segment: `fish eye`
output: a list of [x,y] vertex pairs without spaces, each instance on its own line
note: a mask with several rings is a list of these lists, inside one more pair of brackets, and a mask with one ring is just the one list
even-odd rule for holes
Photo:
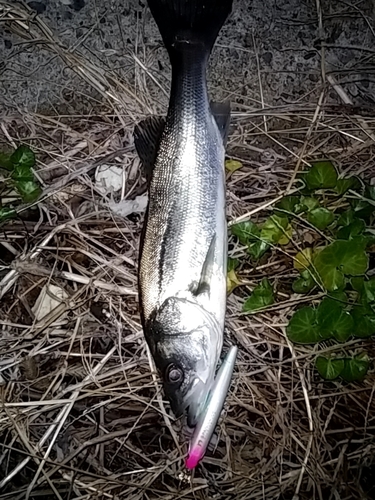
[[182,368],[174,364],[170,364],[167,368],[166,373],[166,378],[169,383],[176,384],[182,381],[184,376],[184,372],[183,372]]

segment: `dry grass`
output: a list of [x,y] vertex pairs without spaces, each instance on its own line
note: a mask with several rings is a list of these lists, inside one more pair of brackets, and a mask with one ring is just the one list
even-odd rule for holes
[[[284,333],[289,316],[301,299],[290,291],[293,255],[312,232],[308,227],[300,226],[292,244],[252,269],[245,267],[241,276],[249,285],[229,296],[226,343],[237,343],[240,349],[234,381],[225,416],[219,426],[219,445],[191,478],[183,470],[186,441],[181,435],[181,423],[173,419],[163,403],[161,390],[147,352],[139,321],[136,276],[138,244],[143,218],[137,215],[121,218],[114,216],[92,180],[97,165],[112,164],[123,166],[128,176],[120,197],[132,198],[146,189],[132,141],[133,122],[154,110],[151,96],[156,84],[138,64],[138,80],[145,83],[136,97],[130,85],[108,76],[78,54],[65,49],[38,18],[31,22],[29,11],[0,2],[0,22],[24,38],[42,43],[95,87],[107,103],[100,113],[74,117],[7,114],[1,119],[2,145],[30,144],[39,158],[36,172],[44,187],[44,194],[33,210],[25,209],[22,219],[10,221],[0,227],[1,274],[0,337],[0,499],[42,498],[51,499],[207,499],[337,499],[364,498],[362,468],[374,464],[375,446],[374,371],[361,383],[345,385],[339,382],[323,383],[311,368],[317,348],[290,345]],[[266,217],[268,209],[285,193],[293,190],[295,173],[313,158],[330,157],[344,173],[354,172],[368,178],[373,175],[374,117],[352,106],[342,88],[330,76],[322,86],[317,106],[300,103],[274,109],[263,104],[250,110],[235,104],[228,154],[243,161],[243,168],[228,178],[228,217],[230,221]],[[279,305],[252,317],[240,314],[242,297],[266,275],[278,289]],[[31,309],[43,286],[49,283],[63,287],[70,297],[41,321],[37,321]],[[344,345],[325,344],[322,351],[342,350],[348,354],[364,346],[365,342],[353,339]],[[326,91],[329,86],[338,93],[343,105],[327,105]],[[231,256],[243,256],[243,250],[231,245]],[[375,354],[370,340],[366,349]]]

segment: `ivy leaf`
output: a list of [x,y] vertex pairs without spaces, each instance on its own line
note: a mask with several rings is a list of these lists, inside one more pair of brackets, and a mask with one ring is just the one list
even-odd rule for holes
[[354,306],[351,312],[354,322],[354,333],[355,337],[360,338],[366,338],[370,337],[375,334],[375,313],[370,307],[366,306],[362,306],[354,305]]
[[351,279],[351,284],[353,289],[358,292],[359,296],[358,300],[361,304],[366,305],[370,304],[375,301],[375,278],[371,278],[367,281],[362,277],[355,277]]
[[315,162],[307,173],[305,177],[306,184],[308,188],[312,189],[316,189],[333,188],[337,185],[338,175],[336,170],[332,163],[328,161],[318,161],[320,162]]
[[332,359],[326,358],[322,356],[318,356],[316,360],[316,366],[317,370],[321,377],[327,380],[333,380],[337,378],[341,374],[344,369],[344,359]]
[[353,358],[349,359],[348,358],[344,360],[344,367],[340,375],[341,375],[342,379],[348,382],[359,381],[363,379],[367,373],[369,366],[369,358],[365,355],[360,355]]
[[336,241],[329,245],[317,254],[314,260],[315,266],[324,284],[328,291],[335,291],[341,289],[344,284],[344,273],[348,275],[359,275],[365,273],[368,267],[368,257],[359,241],[354,239],[349,241]]
[[245,221],[232,226],[231,231],[237,237],[241,244],[248,245],[248,254],[258,260],[269,248],[268,242],[261,241],[260,236],[261,232],[257,225],[249,221]]
[[375,186],[372,186],[367,184],[365,190],[365,197],[374,201],[375,201]]
[[337,253],[337,258],[341,260],[341,266],[344,273],[348,275],[358,275],[363,274],[367,271],[368,267],[368,257],[365,251],[364,252],[363,242],[359,240],[353,239],[349,241],[337,241],[332,244],[335,245],[335,250]]
[[330,318],[330,320],[325,323],[325,332],[328,332],[327,327],[330,323],[330,329],[335,339],[340,342],[346,342],[354,333],[354,319],[348,311],[341,310],[339,314]]
[[13,164],[11,160],[11,154],[4,153],[0,152],[0,168],[2,168],[8,170],[12,170],[13,168]]
[[354,277],[352,278],[351,278],[350,282],[352,286],[353,290],[357,291],[360,295],[362,292],[362,291],[364,284],[364,277]]
[[338,194],[338,195],[342,195],[350,189],[355,190],[357,190],[361,188],[361,184],[358,178],[356,177],[350,177],[346,178],[342,178],[337,181],[335,189]]
[[373,213],[375,210],[375,205],[372,204],[363,199],[354,199],[356,200],[351,200],[351,205],[354,211],[355,216],[358,218],[368,219]]
[[253,292],[249,298],[247,298],[243,306],[243,312],[252,312],[257,310],[268,306],[274,304],[274,294],[272,286],[268,279],[264,278],[259,285],[254,288]]
[[[287,212],[293,213],[295,212],[295,208],[299,201],[299,197],[294,195],[290,195],[284,197],[276,204],[275,209],[280,209]],[[284,213],[281,214],[284,215]]]
[[260,235],[260,231],[256,224],[250,221],[241,222],[232,226],[231,231],[238,239],[241,244],[246,245],[253,241],[257,241]]
[[375,302],[375,278],[371,278],[367,281],[364,281],[363,286],[363,297],[367,303],[370,303]]
[[248,249],[247,250],[248,254],[255,258],[256,259],[258,259],[264,255],[265,253],[270,247],[266,242],[259,240],[255,242],[248,245]]
[[0,210],[0,222],[13,218],[17,215],[15,210],[8,207],[1,207]]
[[312,197],[305,196],[301,196],[300,201],[296,206],[295,209],[295,213],[299,214],[300,213],[304,212],[308,212],[315,209],[315,208],[319,207],[319,201],[316,199]]
[[237,170],[242,168],[243,166],[243,164],[239,161],[231,159],[225,161],[225,168],[231,173],[235,172]]
[[348,209],[341,214],[337,222],[337,225],[340,226],[346,226],[352,223],[355,219],[355,217],[354,210],[350,209]]
[[11,156],[10,159],[13,165],[18,165],[30,169],[35,165],[35,156],[33,152],[29,147],[25,145],[20,145]]
[[234,269],[231,269],[227,274],[227,293],[230,294],[237,286],[241,284],[240,280],[238,278],[236,273]]
[[13,180],[18,181],[34,181],[34,176],[30,168],[23,165],[15,165],[11,176]]
[[[350,313],[344,310],[344,304],[327,296],[320,304],[317,310],[317,317],[320,335],[326,339],[333,337],[340,342],[346,342],[350,336],[354,334],[354,321]],[[345,294],[341,294],[345,297]]]
[[285,245],[289,242],[293,230],[291,226],[287,217],[282,217],[274,215],[265,221],[260,234],[260,239],[268,243]]
[[[317,322],[321,327],[327,319],[331,312],[334,314],[341,311],[343,307],[342,303],[332,298],[327,296],[320,303],[316,311],[317,315]],[[341,294],[346,297],[344,293]]]
[[21,196],[23,201],[29,203],[35,201],[40,195],[42,191],[38,185],[33,181],[23,181],[21,182],[16,182],[15,186]]
[[325,287],[329,291],[334,291],[342,289],[344,286],[345,280],[342,271],[337,267],[341,264],[337,264],[337,260],[335,259],[335,255],[330,252],[326,252],[324,251],[330,248],[329,245],[319,253],[316,257],[314,263],[316,269],[320,276]]
[[349,240],[361,234],[362,234],[365,229],[366,225],[365,222],[361,219],[354,219],[353,222],[352,222],[345,226],[339,229],[337,233],[337,238],[340,239]]
[[308,213],[307,220],[313,225],[319,229],[323,230],[333,222],[334,218],[334,213],[329,210],[323,207],[319,207],[321,208],[316,208]]
[[288,337],[292,342],[304,344],[311,344],[319,342],[321,338],[319,334],[317,322],[316,311],[311,307],[303,307],[295,312],[288,325],[286,331]]
[[234,258],[232,258],[228,257],[227,266],[227,271],[229,272],[232,270],[236,270],[240,263],[238,259]]
[[293,262],[294,266],[294,268],[300,270],[304,270],[311,266],[312,260],[312,248],[308,247],[297,253]]
[[309,270],[305,269],[305,270],[301,272],[301,276],[295,280],[292,284],[292,288],[295,293],[304,294],[310,292],[316,285],[316,283],[313,277],[311,272]]
[[338,292],[333,292],[326,296],[328,297],[325,297],[331,300],[334,301],[342,307],[347,307],[349,304],[347,294],[343,291],[336,291]]

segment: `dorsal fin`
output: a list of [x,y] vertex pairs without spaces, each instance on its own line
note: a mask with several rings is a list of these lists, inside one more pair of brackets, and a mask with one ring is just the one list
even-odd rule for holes
[[229,131],[230,119],[230,102],[226,101],[222,103],[214,102],[212,101],[210,104],[211,110],[216,122],[223,140],[224,146],[225,148],[226,146]]
[[136,125],[134,132],[134,141],[136,149],[142,163],[145,175],[148,183],[150,182],[154,164],[165,124],[165,118],[153,116],[145,119]]

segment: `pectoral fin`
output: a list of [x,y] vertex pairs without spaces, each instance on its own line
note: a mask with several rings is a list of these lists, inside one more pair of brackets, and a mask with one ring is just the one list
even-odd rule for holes
[[222,102],[224,103],[212,102],[210,103],[211,111],[214,117],[218,127],[224,143],[224,147],[226,147],[227,140],[229,132],[230,118],[230,102],[228,101]]
[[154,164],[165,124],[164,118],[153,116],[154,117],[149,117],[137,124],[134,130],[134,141],[136,149],[141,161],[148,184],[150,183]]
[[216,233],[212,239],[209,248],[201,271],[201,275],[199,283],[193,295],[199,296],[198,295],[211,292],[210,290],[212,280],[214,265],[215,256],[216,238]]

